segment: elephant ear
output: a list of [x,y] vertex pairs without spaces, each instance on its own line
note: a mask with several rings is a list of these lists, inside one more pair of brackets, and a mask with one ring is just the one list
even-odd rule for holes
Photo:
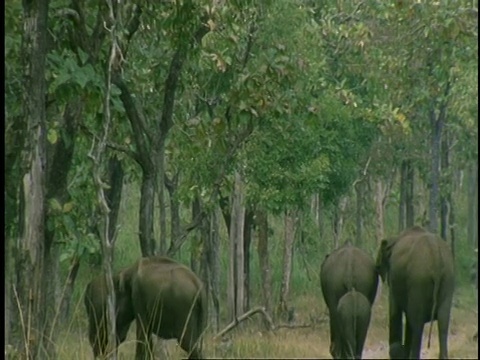
[[377,254],[376,264],[375,268],[384,283],[386,281],[387,275],[389,269],[389,265],[390,259],[393,243],[392,239],[383,239],[381,242],[380,247]]
[[129,268],[122,270],[118,275],[118,288],[119,292],[124,293],[130,293],[131,291],[131,284],[134,272],[135,272],[136,267],[129,267]]

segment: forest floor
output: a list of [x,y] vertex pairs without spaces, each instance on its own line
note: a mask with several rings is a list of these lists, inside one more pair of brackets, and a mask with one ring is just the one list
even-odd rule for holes
[[[310,295],[297,298],[294,304],[296,310],[295,323],[311,325],[303,328],[280,328],[273,332],[266,332],[255,314],[251,320],[245,321],[241,327],[235,328],[228,333],[220,340],[214,340],[212,335],[207,335],[204,345],[204,356],[208,358],[299,358],[330,359],[329,348],[329,327],[323,300],[319,300]],[[455,295],[449,331],[449,354],[451,359],[478,359],[478,342],[472,338],[478,329],[477,304],[473,290],[460,289]],[[386,288],[380,287],[373,309],[371,322],[363,354],[363,359],[388,359],[388,301]],[[65,331],[58,339],[58,359],[92,359],[92,353],[88,342],[85,322],[73,321],[69,331]],[[434,322],[430,349],[427,349],[429,324],[425,325],[421,356],[423,359],[437,358],[439,353],[437,327]],[[135,333],[133,325],[125,342],[119,347],[119,359],[134,359]],[[163,341],[167,358],[172,359],[184,358],[185,354],[173,340]],[[76,311],[84,312],[81,304]],[[160,348],[160,341],[156,341],[157,348]],[[84,331],[78,332],[79,327]]]

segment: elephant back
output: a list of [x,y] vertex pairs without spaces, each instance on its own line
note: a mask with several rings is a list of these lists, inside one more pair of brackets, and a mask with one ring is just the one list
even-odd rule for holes
[[363,250],[353,245],[348,244],[336,250],[326,257],[321,267],[321,287],[328,307],[338,303],[339,299],[346,293],[354,288],[365,296],[369,300],[370,304],[373,304],[376,294],[378,283],[378,275],[375,269],[375,264],[373,258]]
[[201,332],[205,328],[207,319],[207,306],[206,293],[203,283],[194,272],[184,265],[168,258],[155,256],[157,257],[142,258],[138,263],[134,274],[131,279],[132,294],[135,310],[138,314],[159,324],[159,331],[158,335],[164,338],[179,337],[187,322],[194,322],[197,329]]
[[[445,277],[449,278],[453,276],[454,271],[453,266],[453,258],[449,247],[447,243],[436,235],[416,226],[413,230],[407,230],[399,236],[391,250],[390,270],[394,277],[399,274],[408,281],[417,281],[434,279],[439,280]],[[405,269],[411,269],[411,271],[405,271]]]

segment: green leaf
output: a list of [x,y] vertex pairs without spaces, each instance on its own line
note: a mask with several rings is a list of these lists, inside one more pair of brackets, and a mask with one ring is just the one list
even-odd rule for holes
[[52,145],[57,143],[58,139],[58,134],[56,130],[54,129],[49,129],[47,135],[47,139]]

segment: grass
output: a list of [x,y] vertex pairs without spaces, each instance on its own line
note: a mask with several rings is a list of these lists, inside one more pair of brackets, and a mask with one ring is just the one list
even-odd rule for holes
[[[309,328],[281,328],[273,332],[266,331],[255,316],[225,335],[224,339],[214,340],[211,331],[207,334],[204,344],[204,355],[209,358],[331,358],[329,352],[329,329],[323,298],[311,294],[296,296],[291,303],[296,309],[296,323],[311,324]],[[471,338],[478,329],[477,311],[475,289],[463,287],[456,290],[451,319],[449,337],[449,358],[474,359],[478,358],[478,343]],[[386,287],[380,286],[374,306],[371,323],[364,350],[364,358],[377,359],[388,359],[388,303]],[[58,335],[57,342],[58,359],[84,360],[92,357],[91,349],[87,338],[87,330],[83,304],[77,304],[73,318],[69,328]],[[429,325],[425,325],[422,349],[422,358],[438,358],[438,339],[436,323],[434,323],[430,349],[426,349]],[[135,327],[133,323],[127,339],[119,348],[119,359],[130,359],[134,357],[135,347]],[[175,340],[161,341],[157,339],[156,344],[157,353],[161,351],[159,344],[163,343],[168,359],[184,358],[185,354],[176,344]]]

